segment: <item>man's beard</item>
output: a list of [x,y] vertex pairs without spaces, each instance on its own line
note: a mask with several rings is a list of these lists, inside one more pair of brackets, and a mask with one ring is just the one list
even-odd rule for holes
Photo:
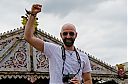
[[70,47],[74,44],[75,39],[73,38],[64,38],[63,41],[65,45],[65,46]]

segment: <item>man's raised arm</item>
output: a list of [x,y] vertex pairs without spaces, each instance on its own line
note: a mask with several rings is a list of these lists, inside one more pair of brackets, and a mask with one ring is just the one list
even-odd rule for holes
[[30,12],[30,15],[26,24],[25,28],[24,37],[27,42],[31,44],[29,45],[31,45],[38,50],[43,52],[44,50],[44,44],[43,40],[39,39],[40,38],[35,37],[33,33],[34,33],[34,23],[37,13],[41,12],[42,5],[38,4],[33,4]]

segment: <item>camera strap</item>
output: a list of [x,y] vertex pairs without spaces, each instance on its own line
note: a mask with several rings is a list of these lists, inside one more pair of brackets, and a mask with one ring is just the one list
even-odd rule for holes
[[[62,73],[64,76],[63,71],[64,73],[64,68],[66,57],[65,50],[64,46],[61,47],[62,51],[62,56],[63,62]],[[75,73],[75,77],[79,72],[81,68],[81,60],[79,54],[74,46],[74,51],[75,51],[78,62],[80,66],[80,67],[76,74]]]

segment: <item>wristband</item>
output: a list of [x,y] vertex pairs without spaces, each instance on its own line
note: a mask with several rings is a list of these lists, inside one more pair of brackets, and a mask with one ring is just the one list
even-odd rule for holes
[[32,16],[36,17],[36,14],[32,13],[32,12],[25,9],[25,10],[28,15],[32,15]]

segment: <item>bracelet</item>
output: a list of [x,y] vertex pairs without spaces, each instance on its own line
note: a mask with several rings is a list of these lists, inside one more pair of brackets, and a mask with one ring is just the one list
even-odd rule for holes
[[32,15],[32,16],[36,17],[36,14],[32,13],[32,12],[25,9],[25,10],[28,15]]
[[34,16],[35,18],[36,16],[36,14],[30,13],[30,15]]

